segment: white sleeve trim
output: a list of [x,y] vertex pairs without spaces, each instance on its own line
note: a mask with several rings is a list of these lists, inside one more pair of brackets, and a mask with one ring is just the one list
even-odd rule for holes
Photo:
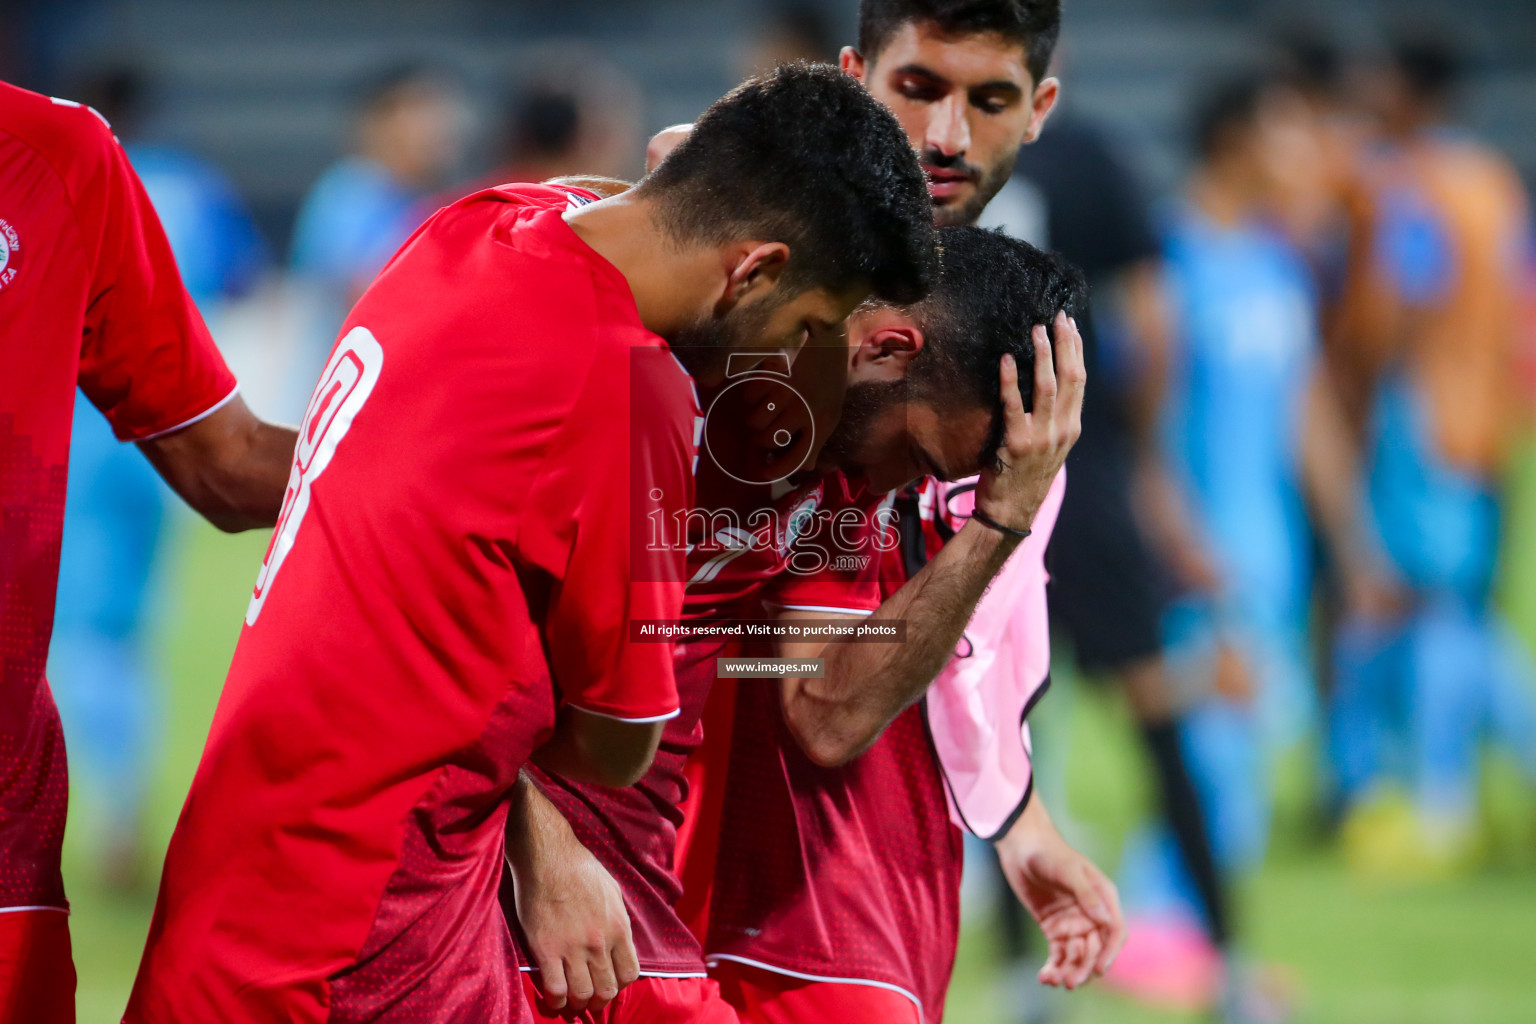
[[67,915],[71,912],[67,907],[63,907],[39,905],[24,905],[22,906],[0,907],[0,913],[32,912],[43,911],[62,913]]
[[706,963],[712,967],[717,966],[720,961],[731,961],[773,973],[809,981],[825,983],[860,985],[879,988],[898,993],[910,1000],[917,1008],[920,1022],[923,1018],[923,1007],[921,1002],[914,994],[899,986],[889,983],[874,980],[814,975],[791,970],[745,957],[728,954],[714,954],[706,956]]
[[180,423],[145,436],[131,439],[136,443],[152,440],[183,429],[192,425],[210,416],[231,402],[239,394],[240,388],[238,382],[228,394],[205,410]]
[[860,608],[790,604],[780,604],[772,602],[763,602],[781,610],[838,614],[866,617],[873,615],[874,611],[868,609]]
[[679,708],[665,714],[647,717],[626,717],[589,709],[573,702],[565,702],[571,707],[591,715],[615,721],[636,724],[643,724],[667,721],[680,715],[681,709]]

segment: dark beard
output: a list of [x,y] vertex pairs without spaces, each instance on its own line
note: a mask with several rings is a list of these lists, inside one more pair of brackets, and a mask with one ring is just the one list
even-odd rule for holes
[[754,308],[732,310],[723,317],[701,319],[674,331],[667,340],[674,355],[695,380],[706,386],[712,386],[723,379],[729,364],[730,353],[734,350],[747,348],[752,340],[761,337],[769,320],[778,307],[777,303],[760,303]]
[[857,471],[862,470],[855,457],[867,441],[874,424],[881,414],[894,405],[907,401],[909,389],[907,379],[888,381],[869,381],[852,384],[847,388],[837,426],[824,444],[819,460],[823,469],[832,470],[845,468]]
[[959,206],[934,207],[935,226],[939,227],[962,226],[971,226],[976,224],[985,208],[1004,186],[1011,177],[1018,155],[1016,150],[1009,151],[1005,158],[984,172],[977,173],[977,169],[961,160],[947,158],[933,150],[927,150],[922,157],[923,161],[934,166],[971,172],[976,182],[976,190],[971,198]]

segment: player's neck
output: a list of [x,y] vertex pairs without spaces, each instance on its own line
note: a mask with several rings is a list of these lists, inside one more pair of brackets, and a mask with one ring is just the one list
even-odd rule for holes
[[699,320],[700,310],[708,308],[710,287],[715,283],[711,273],[719,263],[712,252],[678,244],[669,239],[655,218],[650,202],[629,192],[565,213],[566,222],[582,241],[615,267],[628,282],[642,323],[652,332],[664,336]]

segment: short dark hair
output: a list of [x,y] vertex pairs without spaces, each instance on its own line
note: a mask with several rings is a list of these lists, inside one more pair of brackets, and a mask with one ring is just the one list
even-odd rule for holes
[[1275,80],[1259,73],[1246,73],[1225,79],[1207,87],[1195,104],[1192,128],[1193,143],[1196,156],[1204,160],[1215,156],[1234,131],[1252,126],[1256,122],[1263,100],[1279,85]]
[[1314,26],[1299,24],[1291,27],[1276,37],[1275,42],[1280,76],[1295,88],[1309,94],[1326,96],[1338,93],[1343,83],[1345,61],[1339,46],[1326,34]]
[[1467,61],[1459,43],[1448,30],[1432,26],[1414,25],[1395,28],[1389,44],[1391,63],[1417,100],[1429,102],[1446,101],[1459,85],[1465,73]]
[[1026,49],[1026,67],[1037,85],[1045,76],[1061,29],[1061,0],[860,0],[858,45],[863,57],[872,63],[904,24],[916,22],[935,24],[945,35],[996,33]]
[[539,83],[521,95],[510,107],[510,115],[507,120],[507,135],[513,159],[565,154],[577,143],[581,128],[581,113],[580,100],[574,91]]
[[877,299],[902,304],[918,301],[930,291],[937,266],[936,238],[925,178],[905,133],[892,114],[852,78],[831,65],[795,63],[745,82],[710,107],[683,141],[636,189],[657,200],[663,228],[677,239],[722,243],[746,237],[785,242],[791,249],[784,285],[799,292],[815,286],[838,292],[865,285]]
[[981,463],[995,462],[1003,434],[999,362],[1005,353],[1015,356],[1025,407],[1032,408],[1034,360],[1033,326],[1044,323],[1054,340],[1054,319],[1060,310],[1075,318],[1086,312],[1087,284],[1081,271],[1063,258],[997,231],[968,226],[940,228],[941,275],[931,296],[910,310],[923,328],[926,345],[908,369],[908,397],[991,408],[994,420],[981,456]]

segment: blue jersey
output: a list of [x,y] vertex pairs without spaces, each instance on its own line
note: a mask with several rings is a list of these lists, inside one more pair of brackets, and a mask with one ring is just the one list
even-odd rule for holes
[[421,194],[397,182],[382,166],[361,157],[348,157],[331,166],[314,185],[300,210],[294,232],[292,266],[296,272],[314,277],[342,289],[360,293],[418,225]]
[[218,168],[192,154],[171,146],[135,144],[126,147],[131,163],[141,179],[164,228],[186,288],[200,305],[212,300],[239,296],[252,286],[268,262],[267,248],[233,186]]
[[1281,236],[1258,223],[1227,228],[1184,206],[1172,220],[1166,241],[1166,256],[1179,329],[1172,356],[1165,436],[1171,463],[1183,480],[1200,531],[1211,543],[1229,589],[1223,599],[1263,618],[1293,614],[1306,598],[1306,526],[1298,486],[1299,416],[1316,347],[1316,304],[1309,273],[1299,254]]

